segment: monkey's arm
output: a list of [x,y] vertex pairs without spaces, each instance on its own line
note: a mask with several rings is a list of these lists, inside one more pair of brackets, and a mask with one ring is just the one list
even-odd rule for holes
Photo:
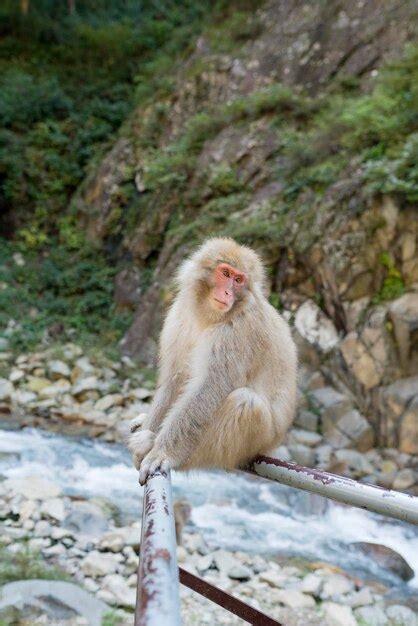
[[162,422],[177,396],[179,391],[179,382],[177,376],[167,377],[167,378],[161,382],[155,394],[151,404],[150,411],[143,423],[141,428],[157,433]]
[[[188,383],[182,394],[170,409],[156,438],[152,449],[142,462],[140,472],[140,483],[144,483],[148,474],[160,467],[168,466],[172,468],[182,467],[189,458],[192,452],[201,440],[209,425],[224,401],[231,392],[245,383],[245,373],[251,360],[251,351],[245,346],[240,345],[233,331],[222,327],[211,332],[211,338],[198,349],[200,368],[204,370]],[[198,372],[199,366],[196,362],[194,370]]]

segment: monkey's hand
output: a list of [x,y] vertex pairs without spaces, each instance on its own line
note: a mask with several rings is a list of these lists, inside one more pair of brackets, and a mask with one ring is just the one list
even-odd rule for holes
[[140,485],[144,485],[148,476],[152,474],[157,470],[167,471],[170,469],[174,468],[174,460],[170,458],[166,451],[162,448],[155,446],[147,455],[143,460],[140,466],[139,481]]
[[128,447],[132,454],[135,467],[138,471],[145,456],[152,450],[156,435],[150,430],[139,430],[133,432],[130,436],[128,442]]
[[146,419],[148,414],[146,413],[141,413],[131,420],[129,425],[131,434],[132,433],[134,433],[141,428],[144,423],[145,419]]

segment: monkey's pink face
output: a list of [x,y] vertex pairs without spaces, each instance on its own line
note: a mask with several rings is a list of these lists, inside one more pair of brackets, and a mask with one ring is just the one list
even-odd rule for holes
[[236,269],[227,263],[220,263],[214,270],[212,286],[210,294],[210,303],[213,308],[218,311],[228,312],[234,304],[239,294],[247,285],[247,278],[246,274]]

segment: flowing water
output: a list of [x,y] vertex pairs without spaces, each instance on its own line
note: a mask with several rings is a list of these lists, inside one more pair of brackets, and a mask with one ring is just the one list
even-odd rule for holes
[[[383,544],[395,550],[406,559],[417,575],[407,586],[418,587],[418,530],[413,526],[350,507],[343,506],[313,495],[239,473],[203,472],[185,474],[173,473],[174,497],[186,497],[192,505],[192,526],[203,534],[210,546],[269,555],[288,555],[332,563],[362,577],[394,583],[394,579],[369,559],[349,547],[352,542],[363,541]],[[121,511],[122,519],[128,520],[140,518],[142,491],[137,482],[137,472],[132,468],[130,458],[125,448],[118,444],[108,444],[95,440],[70,438],[34,429],[26,429],[21,431],[0,430],[0,475],[7,477],[22,477],[40,475],[59,483],[66,495],[82,495],[87,498],[101,496],[111,500]]]

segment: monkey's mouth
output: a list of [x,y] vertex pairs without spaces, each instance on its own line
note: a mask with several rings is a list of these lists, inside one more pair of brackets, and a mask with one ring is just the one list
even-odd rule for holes
[[213,299],[216,301],[216,302],[224,307],[228,307],[230,305],[227,302],[221,301],[216,298]]

